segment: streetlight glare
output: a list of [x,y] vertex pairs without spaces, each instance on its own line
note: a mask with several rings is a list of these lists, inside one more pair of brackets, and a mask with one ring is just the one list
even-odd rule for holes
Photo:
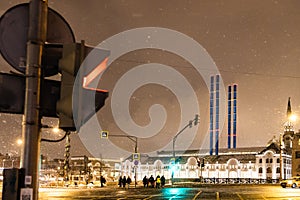
[[291,114],[293,115],[289,116],[289,121],[295,122],[297,120],[297,116],[295,114]]
[[53,133],[57,133],[61,130],[57,127],[55,127],[52,129]]
[[17,144],[20,145],[23,143],[22,139],[17,139]]

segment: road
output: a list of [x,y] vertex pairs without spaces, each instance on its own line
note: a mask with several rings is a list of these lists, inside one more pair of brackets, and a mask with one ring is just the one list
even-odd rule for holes
[[300,188],[293,189],[291,188],[282,188],[278,185],[200,185],[202,186],[197,185],[192,187],[169,187],[161,189],[151,188],[141,188],[143,187],[125,189],[112,186],[101,188],[40,188],[39,193],[39,200],[79,200],[84,199],[95,200],[99,199],[108,200],[142,199],[143,200],[174,200],[178,199],[195,200],[201,199],[210,200],[300,200]]
[[295,189],[289,188],[284,189],[277,185],[273,185],[269,186],[265,185],[211,185],[207,186],[202,186],[189,188],[185,187],[180,187],[172,188],[172,187],[160,189],[150,188],[134,188],[126,189],[113,187],[82,189],[67,189],[49,188],[40,189],[40,200],[59,200],[94,199],[115,199],[119,200],[128,199],[161,200],[182,199],[191,199],[220,200],[271,200],[300,200],[300,188]]

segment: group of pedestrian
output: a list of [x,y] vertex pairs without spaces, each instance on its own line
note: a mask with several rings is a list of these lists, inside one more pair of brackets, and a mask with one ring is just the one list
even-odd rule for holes
[[165,178],[163,174],[160,178],[160,175],[156,175],[158,176],[154,179],[153,175],[152,174],[149,178],[145,175],[143,179],[143,183],[144,187],[160,188],[161,187],[163,188],[165,185]]
[[129,175],[126,179],[126,176],[120,176],[118,183],[119,187],[120,187],[126,188],[126,184],[128,189],[129,188],[132,181]]

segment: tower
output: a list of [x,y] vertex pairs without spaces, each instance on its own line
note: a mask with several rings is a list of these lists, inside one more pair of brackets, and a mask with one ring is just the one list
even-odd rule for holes
[[[210,155],[213,155],[213,149],[215,146],[215,155],[218,155],[219,147],[219,119],[220,91],[220,75],[214,75],[216,76],[211,76],[210,83],[210,130]],[[214,138],[215,138],[215,142],[214,143]],[[215,133],[215,137],[214,136]]]
[[294,130],[292,122],[294,117],[293,113],[292,115],[291,103],[290,96],[288,100],[287,111],[287,117],[288,121],[286,123],[284,127],[284,131],[283,138],[284,148],[286,152],[286,154],[290,155],[292,160],[292,176],[300,176],[300,132],[295,133]]
[[293,114],[292,116],[291,101],[289,96],[288,100],[287,111],[287,121],[284,126],[283,142],[284,146],[283,148],[284,148],[287,154],[291,155],[292,151],[292,143],[294,134],[293,123],[292,125],[292,120]]
[[228,149],[232,148],[236,148],[237,130],[237,84],[233,84],[228,86],[228,122],[227,126],[228,126],[227,132],[228,134],[228,146],[227,144]]
[[210,83],[210,155],[214,154],[213,153],[213,138],[214,126],[212,125],[214,125],[213,121],[214,123],[214,115],[213,117],[214,113],[214,76],[211,76]]

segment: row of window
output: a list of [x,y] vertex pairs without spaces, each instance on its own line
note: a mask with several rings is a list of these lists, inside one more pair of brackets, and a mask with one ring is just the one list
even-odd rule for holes
[[[266,158],[266,163],[273,163],[273,158]],[[259,163],[262,163],[263,159],[261,157],[259,160]],[[278,163],[280,163],[280,158],[277,158],[276,161]]]
[[[289,159],[283,159],[283,163],[290,164],[291,164],[291,160]],[[273,163],[273,158],[266,158],[266,163]],[[277,158],[276,161],[276,163],[280,163],[280,158]],[[263,160],[261,157],[259,160],[259,163],[262,163],[263,161]]]
[[[273,168],[269,167],[266,169],[266,173],[272,173],[272,169]],[[259,171],[260,174],[263,173],[263,168],[261,167],[260,166]],[[277,167],[276,169],[276,173],[280,173],[280,167]]]

